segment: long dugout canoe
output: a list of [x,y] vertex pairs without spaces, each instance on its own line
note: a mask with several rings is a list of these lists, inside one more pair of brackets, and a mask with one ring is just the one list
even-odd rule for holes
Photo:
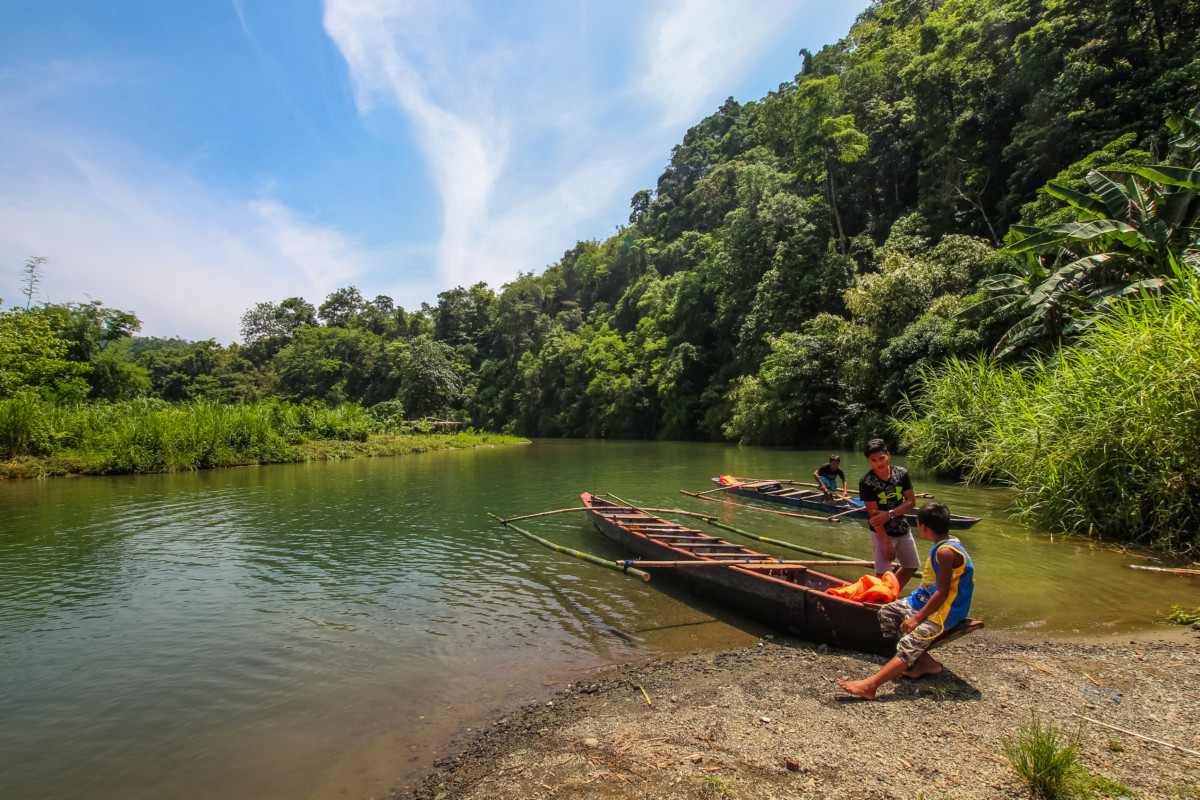
[[[743,481],[739,478],[737,483],[729,484],[723,482],[719,476],[711,479],[728,494],[801,508],[816,510],[838,515],[844,519],[850,518],[866,520],[868,514],[858,499],[825,501],[820,491],[789,486],[777,481]],[[981,518],[951,513],[950,528],[955,529],[967,529],[979,522]],[[912,526],[916,526],[916,513],[909,513],[906,518]]]

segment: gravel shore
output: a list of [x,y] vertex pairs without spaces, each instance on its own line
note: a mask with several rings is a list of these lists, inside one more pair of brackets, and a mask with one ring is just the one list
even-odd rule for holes
[[[946,667],[942,674],[885,685],[874,702],[848,697],[835,685],[836,678],[858,679],[874,672],[886,659],[806,643],[780,636],[739,651],[687,657],[616,669],[574,683],[547,703],[528,706],[494,722],[453,757],[442,761],[413,796],[419,800],[524,800],[528,798],[640,798],[661,799],[884,798],[933,800],[1029,797],[1029,792],[1003,756],[1003,745],[1036,715],[1078,737],[1082,763],[1092,773],[1124,785],[1138,798],[1200,798],[1200,757],[1177,748],[1200,751],[1200,632],[1166,627],[1152,632],[1101,639],[1067,639],[985,630],[935,651]],[[1176,748],[1134,737],[1131,732],[1167,743]]]

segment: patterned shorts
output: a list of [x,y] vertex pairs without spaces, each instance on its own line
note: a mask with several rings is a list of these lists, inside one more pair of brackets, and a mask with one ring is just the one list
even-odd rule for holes
[[916,612],[909,604],[906,597],[880,607],[879,616],[882,632],[886,638],[898,638],[896,655],[902,659],[911,667],[920,656],[943,631],[943,625],[926,619],[909,633],[900,636],[900,624],[909,617],[913,616]]

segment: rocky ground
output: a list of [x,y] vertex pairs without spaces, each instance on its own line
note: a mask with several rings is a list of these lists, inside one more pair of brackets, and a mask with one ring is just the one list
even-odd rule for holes
[[[540,798],[760,799],[783,798],[898,798],[935,800],[1028,797],[1029,792],[1004,757],[1004,748],[1035,715],[1078,737],[1083,764],[1093,774],[1123,785],[1137,798],[1200,799],[1200,755],[1181,750],[1200,751],[1200,633],[1180,627],[1153,634],[1099,640],[1047,639],[985,630],[935,651],[946,667],[940,675],[886,685],[875,702],[850,698],[838,689],[835,679],[866,677],[885,660],[779,637],[743,650],[628,667],[573,684],[545,705],[530,706],[496,721],[453,758],[442,761],[414,796],[419,800],[490,800]],[[1097,796],[1123,796],[1111,784]],[[1132,733],[1177,746],[1150,742]]]

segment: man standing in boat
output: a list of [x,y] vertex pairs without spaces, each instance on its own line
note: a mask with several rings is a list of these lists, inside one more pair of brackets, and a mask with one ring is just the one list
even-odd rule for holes
[[901,567],[894,574],[901,589],[918,569],[919,559],[910,527],[905,515],[916,508],[915,495],[910,477],[904,467],[891,466],[889,448],[882,439],[873,439],[867,443],[864,452],[872,468],[859,482],[859,498],[865,505],[871,530],[875,570],[878,577],[891,570],[892,560],[897,559]]
[[844,472],[840,468],[840,455],[834,454],[829,457],[829,462],[820,466],[813,473],[823,492],[825,500],[830,501],[835,499],[834,493],[837,489],[837,479],[840,478],[842,483],[842,498],[848,500],[848,486]]

